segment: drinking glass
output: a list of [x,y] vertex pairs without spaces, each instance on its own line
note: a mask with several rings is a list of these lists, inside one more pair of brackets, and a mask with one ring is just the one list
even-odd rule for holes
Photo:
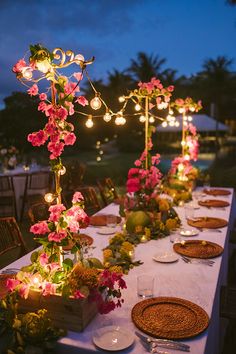
[[115,228],[117,223],[117,217],[114,215],[110,215],[112,214],[108,215],[107,216],[106,223],[107,227],[111,228]]
[[143,299],[153,297],[154,283],[154,277],[150,275],[146,275],[144,274],[137,277],[137,295]]
[[184,208],[185,210],[185,216],[186,220],[193,220],[194,218],[194,209],[193,205],[189,204],[186,204]]

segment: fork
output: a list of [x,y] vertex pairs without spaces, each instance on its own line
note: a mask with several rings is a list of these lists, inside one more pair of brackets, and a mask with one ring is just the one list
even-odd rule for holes
[[212,265],[216,262],[206,259],[190,258],[183,256],[182,257],[183,261],[186,263],[194,264],[195,263],[200,264],[204,264],[210,266],[214,266]]
[[193,226],[196,228],[201,232],[216,232],[220,233],[223,232],[219,229],[212,229],[199,227]]
[[158,349],[157,348],[153,343],[146,343],[142,341],[141,342],[141,343],[146,350],[147,348],[147,351],[151,354],[169,354],[169,352],[160,350]]

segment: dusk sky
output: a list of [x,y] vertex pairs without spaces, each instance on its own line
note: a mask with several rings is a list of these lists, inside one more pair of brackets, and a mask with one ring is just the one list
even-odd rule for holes
[[236,6],[228,6],[224,0],[84,0],[0,0],[0,71],[1,75],[0,86],[0,108],[4,98],[13,92],[25,89],[16,79],[11,70],[16,61],[24,56],[30,44],[40,43],[52,50],[56,47],[60,47],[66,50],[70,49],[77,53],[82,53],[86,59],[94,55],[96,59],[93,65],[89,68],[90,76],[94,79],[102,79],[106,81],[107,73],[115,68],[121,71],[127,68],[130,64],[130,60],[136,58],[138,52],[141,51],[168,59],[163,69],[168,67],[178,70],[178,75],[183,74],[187,76],[194,74],[201,70],[202,62],[209,57],[214,59],[219,55],[224,55],[235,60],[231,69],[236,71]]

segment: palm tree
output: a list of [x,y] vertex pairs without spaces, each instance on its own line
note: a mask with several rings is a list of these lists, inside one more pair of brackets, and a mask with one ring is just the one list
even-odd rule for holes
[[139,52],[137,55],[137,59],[131,59],[131,64],[127,70],[127,72],[131,74],[133,76],[134,80],[139,81],[145,82],[149,81],[153,77],[160,76],[161,72],[161,68],[166,61],[166,59],[165,58],[161,58],[157,55],[154,56],[153,54],[149,55],[143,52]]

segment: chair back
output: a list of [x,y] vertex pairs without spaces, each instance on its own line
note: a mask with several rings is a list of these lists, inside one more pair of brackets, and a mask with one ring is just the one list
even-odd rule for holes
[[15,192],[14,187],[13,180],[11,176],[0,176],[0,217],[7,216],[12,216],[12,215],[16,216],[16,207]]
[[[84,198],[85,212],[90,216],[92,215],[101,209],[101,206],[97,196],[96,190],[91,186],[85,186],[77,188],[80,193],[81,192]],[[71,205],[72,197],[73,197],[74,191],[68,191],[65,193],[63,193],[63,201],[67,207],[68,209]]]
[[30,174],[29,173],[28,182],[27,188],[29,192],[29,190],[36,191],[44,190],[48,191],[50,188],[52,181],[51,175],[50,171],[41,171],[39,172],[34,172]]
[[1,256],[7,253],[9,256],[13,254],[12,253],[13,249],[18,249],[19,251],[18,258],[22,256],[27,253],[26,247],[19,228],[17,223],[14,217],[8,217],[4,218],[0,218],[0,256]]
[[28,211],[28,215],[31,223],[34,224],[40,221],[47,220],[49,216],[49,210],[48,212],[49,206],[47,203],[41,202],[42,203],[38,202],[40,203],[35,203],[31,205]]
[[97,180],[97,184],[100,192],[101,197],[105,206],[111,203],[116,199],[118,198],[118,194],[116,190],[113,182],[111,178],[110,177],[106,177],[106,178],[99,180]]
[[65,189],[69,191],[76,190],[83,184],[83,180],[86,169],[86,165],[80,162],[76,161],[72,161],[71,164],[66,167],[67,171],[67,173],[63,176],[62,177],[62,181],[63,189]]

